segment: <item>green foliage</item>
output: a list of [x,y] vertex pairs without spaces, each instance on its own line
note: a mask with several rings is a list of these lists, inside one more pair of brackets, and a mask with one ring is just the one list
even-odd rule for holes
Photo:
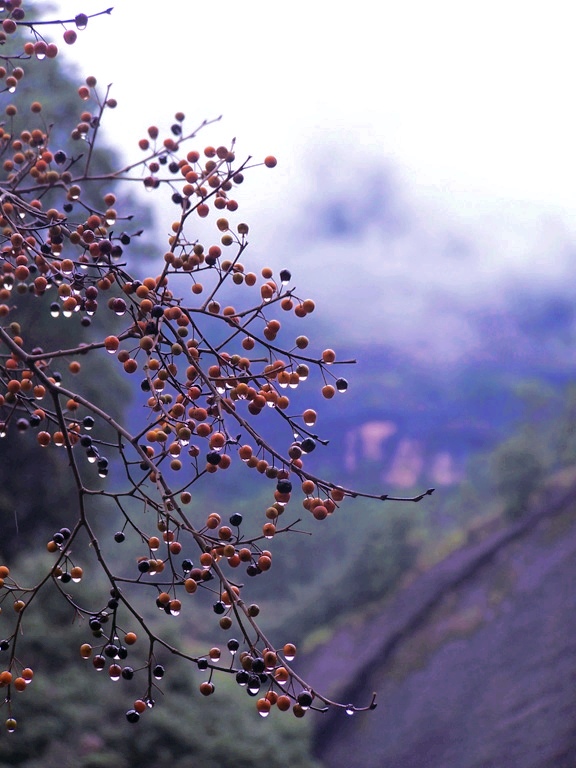
[[[289,638],[298,643],[303,643],[311,632],[315,632],[318,627],[333,627],[358,609],[362,610],[369,604],[387,599],[401,578],[414,564],[419,548],[413,539],[417,517],[408,513],[383,513],[380,506],[361,501],[355,509],[356,514],[355,525],[352,529],[346,509],[334,513],[329,525],[324,525],[320,542],[315,536],[294,534],[291,541],[278,542],[278,553],[265,582],[253,586],[261,605],[269,609],[268,628],[278,636]],[[314,530],[315,521],[307,525],[303,520],[302,529]],[[293,554],[282,552],[281,547],[290,547]],[[296,603],[299,610],[293,611]]]
[[[25,435],[16,435],[12,424],[9,428],[9,438],[17,439],[17,451],[9,439],[0,440],[0,513],[4,534],[0,543],[0,556],[3,562],[9,562],[20,552],[61,526],[62,512],[70,502],[70,481],[67,477],[68,460],[63,452],[44,451],[40,456],[37,449]],[[78,119],[78,100],[75,69],[58,58],[44,60],[41,65],[35,68],[33,77],[24,77],[18,87],[18,103],[27,104],[38,99],[42,104],[42,113],[55,146],[68,150],[69,138],[63,127]],[[43,348],[73,348],[102,332],[102,318],[96,313],[91,329],[82,328],[78,317],[71,323],[60,317],[38,323],[39,316],[48,317],[48,306],[56,298],[54,290],[48,290],[42,298],[29,293],[13,292],[12,304],[22,330],[27,333],[33,329],[39,346]],[[90,400],[106,407],[113,418],[118,419],[130,397],[130,389],[112,364],[104,365],[88,356],[80,359],[85,373]],[[102,178],[118,164],[118,153],[109,145],[95,148],[91,162]],[[95,185],[86,192],[86,203],[94,203],[100,190]],[[18,114],[14,126],[16,132],[26,127],[27,114]],[[34,38],[25,27],[17,33],[24,41]],[[66,376],[67,362],[63,357],[61,372]],[[82,155],[77,149],[69,152],[70,157]],[[115,187],[107,180],[106,189]],[[28,13],[35,14],[33,7]]]
[[[16,693],[18,714],[18,738],[2,735],[0,742],[0,766],[18,766],[25,768],[56,765],[73,768],[153,768],[164,765],[183,768],[198,764],[210,768],[254,768],[263,764],[276,768],[318,768],[309,755],[309,724],[274,711],[266,720],[254,717],[253,699],[239,696],[235,682],[227,676],[217,679],[217,693],[209,699],[202,697],[197,688],[206,674],[193,669],[184,661],[171,656],[163,660],[168,671],[156,690],[158,705],[140,722],[130,726],[123,715],[141,692],[138,682],[122,680],[112,684],[106,672],[95,672],[90,661],[80,658],[79,647],[90,634],[85,621],[76,619],[73,608],[62,600],[53,584],[48,583],[39,596],[37,610],[32,613],[18,647],[18,657],[35,668],[34,680],[24,692]],[[106,588],[97,577],[79,585],[69,585],[70,594],[82,594],[83,601],[94,604]],[[18,567],[23,579],[35,580],[48,563],[42,560],[25,557]],[[0,668],[8,652],[0,653]]]
[[513,437],[506,441],[497,448],[492,456],[491,461],[495,479],[495,485],[504,505],[504,514],[509,519],[516,519],[526,512],[530,498],[540,485],[544,474],[544,466],[529,438],[521,435]]
[[[10,563],[18,553],[40,541],[45,542],[52,533],[63,525],[63,520],[73,520],[76,513],[76,501],[72,500],[70,479],[68,475],[68,458],[63,451],[39,451],[27,432],[20,433],[12,421],[6,438],[0,440],[0,515],[4,534],[0,543],[0,556],[5,563]],[[110,364],[105,364],[90,357],[79,356],[93,402],[106,405],[112,418],[119,418],[130,398],[130,389]],[[43,345],[59,344],[64,347],[77,345],[82,337],[78,323],[67,323],[58,317],[45,324],[37,335]],[[20,326],[27,331],[36,321],[40,310],[44,311],[51,299],[48,295],[40,298],[27,294],[17,297]],[[64,382],[73,380],[64,359],[60,371]],[[115,397],[110,397],[109,392],[115,392]]]

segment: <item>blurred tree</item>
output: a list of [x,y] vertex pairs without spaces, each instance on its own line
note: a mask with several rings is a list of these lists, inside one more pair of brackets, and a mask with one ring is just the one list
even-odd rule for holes
[[[0,739],[0,766],[82,768],[152,768],[165,765],[183,768],[198,764],[210,768],[252,768],[263,764],[276,768],[320,768],[310,756],[310,731],[297,720],[280,717],[278,713],[265,721],[253,718],[249,701],[237,701],[233,694],[234,682],[223,680],[222,696],[205,700],[198,691],[196,673],[183,659],[172,662],[164,679],[158,681],[155,696],[159,705],[145,730],[127,728],[117,723],[124,710],[122,699],[139,694],[136,682],[122,678],[112,685],[105,671],[93,677],[86,687],[86,672],[79,665],[92,665],[91,660],[81,661],[78,653],[83,637],[82,620],[74,619],[74,609],[63,600],[53,585],[31,617],[21,649],[36,671],[31,690],[25,691],[19,703],[22,725],[19,739]],[[83,585],[70,584],[66,591],[72,595],[81,589],[84,601],[97,605],[99,592],[107,586],[96,574],[95,580]],[[17,567],[23,578],[33,578],[40,564],[24,556]],[[44,556],[42,565],[49,567],[49,560]],[[70,661],[79,657],[79,664]]]
[[491,459],[495,480],[496,489],[504,504],[504,514],[510,519],[516,519],[527,511],[529,500],[531,496],[539,487],[544,475],[544,466],[536,448],[529,436],[525,434],[512,437],[499,446],[493,454]]
[[[9,562],[21,551],[60,527],[64,518],[72,519],[73,508],[67,516],[72,487],[67,457],[60,453],[45,451],[39,471],[37,448],[12,424],[7,429],[14,434],[17,447],[8,439],[0,440],[0,518],[3,522],[4,535],[0,543],[0,558]],[[46,58],[34,71],[33,77],[22,77],[18,84],[18,99],[21,104],[42,103],[43,122],[49,129],[52,146],[65,149],[69,143],[68,126],[76,121],[78,109],[77,74],[69,62],[63,63],[60,57]],[[33,326],[37,346],[48,349],[76,347],[102,333],[102,318],[97,313],[92,317],[75,318],[76,322],[68,322],[61,316],[42,322],[38,319],[48,317],[49,304],[56,298],[49,290],[41,299],[28,291],[11,290],[11,303],[23,329]],[[120,418],[130,397],[130,388],[111,364],[105,365],[88,358],[84,362],[89,398],[107,408],[114,419]],[[91,161],[95,175],[103,177],[86,191],[86,205],[95,205],[102,194],[103,185],[111,189],[109,175],[120,162],[117,152],[109,145],[95,147]],[[28,115],[19,112],[11,121],[14,134],[26,129]],[[19,27],[14,34],[14,43],[22,45],[33,36],[26,27]],[[145,248],[139,248],[137,238],[132,248],[136,256],[145,257]],[[12,286],[12,277],[7,275],[5,285]],[[107,397],[112,390],[118,395],[114,398]],[[52,194],[48,189],[45,196],[48,200]]]

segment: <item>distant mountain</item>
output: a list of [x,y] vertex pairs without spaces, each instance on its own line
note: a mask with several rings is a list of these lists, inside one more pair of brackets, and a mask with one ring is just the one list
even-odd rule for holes
[[320,447],[307,458],[307,464],[317,471],[329,466],[330,472],[354,487],[370,485],[374,492],[392,488],[452,485],[463,479],[470,457],[490,450],[508,435],[511,429],[529,413],[532,401],[541,402],[541,418],[550,418],[562,397],[562,390],[574,377],[573,365],[563,362],[553,365],[535,359],[516,361],[510,359],[466,361],[459,366],[442,369],[410,358],[410,351],[403,352],[385,346],[359,345],[342,350],[342,359],[357,357],[358,365],[344,369],[350,384],[348,390],[331,401],[323,401],[311,385],[302,395],[303,401],[317,408],[320,415],[315,428],[319,436],[330,441],[327,447]]

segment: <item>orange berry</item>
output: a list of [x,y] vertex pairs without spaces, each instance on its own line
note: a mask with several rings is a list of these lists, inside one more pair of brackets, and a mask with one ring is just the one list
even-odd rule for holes
[[132,645],[137,642],[137,637],[136,633],[133,632],[129,632],[125,634],[124,639],[124,643],[127,645]]
[[291,702],[290,698],[286,695],[279,695],[276,704],[277,708],[281,711],[288,711],[291,707]]
[[213,563],[213,559],[211,554],[209,553],[202,553],[200,557],[200,564],[205,568],[209,568],[211,567]]
[[140,348],[146,351],[150,351],[154,348],[155,342],[152,336],[143,336],[140,340],[139,344]]
[[264,301],[270,301],[274,294],[274,288],[266,282],[265,284],[261,286],[261,296]]
[[269,701],[271,705],[275,705],[276,704],[278,699],[278,695],[275,691],[271,690],[269,690],[266,694],[265,698]]
[[161,592],[157,597],[157,601],[163,605],[167,605],[169,604],[171,599],[169,594],[165,592]]
[[16,267],[14,274],[17,280],[24,281],[28,278],[30,273],[28,268],[24,264]]
[[116,352],[119,346],[119,339],[115,336],[107,336],[104,341],[104,346],[107,351],[112,352]]
[[283,653],[286,659],[290,661],[295,657],[297,651],[296,646],[292,643],[286,643],[283,648]]
[[336,504],[335,503],[331,498],[328,498],[323,501],[323,505],[327,510],[328,514],[332,514],[336,508]]
[[231,459],[229,455],[225,454],[224,453],[221,457],[221,461],[218,465],[218,469],[223,470],[223,469],[227,469],[231,464]]
[[315,304],[313,300],[309,299],[306,299],[303,303],[302,301],[302,306],[306,314],[309,314],[313,312],[315,308]]
[[215,432],[210,435],[209,444],[212,449],[221,448],[225,445],[226,441],[225,435],[220,432]]
[[324,520],[328,516],[328,512],[327,508],[323,505],[319,505],[314,507],[312,511],[314,517],[318,520]]
[[306,425],[311,426],[315,424],[317,418],[317,414],[315,410],[311,409],[307,409],[303,412],[302,417]]
[[185,580],[184,585],[185,589],[187,593],[192,594],[196,592],[198,587],[197,583],[194,579],[190,578]]
[[278,660],[277,655],[274,651],[269,650],[264,653],[263,659],[267,669],[274,669],[276,665]]
[[336,358],[336,354],[334,350],[330,349],[325,349],[322,354],[322,358],[323,362],[327,364],[333,364]]
[[315,483],[310,480],[306,480],[302,482],[302,491],[307,495],[309,495],[313,493],[315,489]]
[[269,700],[265,698],[259,698],[256,704],[257,710],[261,716],[266,717],[269,713],[271,708],[271,704]]
[[130,374],[135,372],[138,368],[138,364],[136,360],[131,358],[130,358],[124,362],[123,366],[125,371]]
[[238,452],[241,459],[245,461],[251,458],[253,451],[251,446],[249,445],[244,445],[239,448]]
[[50,432],[42,431],[37,434],[37,441],[43,448],[49,445],[51,441],[51,437]]
[[232,531],[230,527],[228,526],[223,526],[219,528],[218,534],[219,538],[224,541],[229,541],[232,537]]
[[212,428],[209,424],[205,423],[201,423],[196,426],[196,432],[198,436],[202,437],[206,437],[212,432]]
[[227,590],[223,591],[222,596],[222,601],[225,605],[229,606],[233,603],[235,598],[239,598],[240,594],[240,589],[234,585],[230,588],[232,592],[234,597],[231,597],[230,592]]
[[343,489],[338,487],[336,487],[332,489],[331,488],[330,495],[334,502],[341,502],[345,497],[345,493]]
[[324,398],[328,399],[332,399],[334,396],[336,391],[334,387],[331,385],[324,385],[321,391]]
[[290,676],[289,672],[286,668],[282,666],[277,668],[274,672],[274,678],[277,683],[281,684],[285,684],[289,680]]

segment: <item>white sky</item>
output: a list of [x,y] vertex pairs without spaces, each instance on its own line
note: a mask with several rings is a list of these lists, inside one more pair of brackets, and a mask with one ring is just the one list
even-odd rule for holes
[[[238,151],[262,156],[273,151],[280,158],[279,174],[294,181],[302,174],[305,148],[329,139],[366,147],[377,156],[392,160],[407,184],[449,195],[466,192],[494,197],[525,199],[576,212],[574,181],[576,174],[576,111],[574,98],[576,6],[572,1],[488,0],[480,4],[451,0],[393,0],[342,2],[319,0],[295,0],[282,4],[259,0],[168,0],[117,0],[111,16],[93,20],[74,46],[65,53],[82,59],[82,74],[95,74],[101,83],[112,82],[120,105],[112,127],[135,142],[139,129],[181,110],[197,121],[223,113],[222,127],[205,133],[206,143],[238,137]],[[64,15],[97,11],[113,4],[110,0],[61,1]],[[334,162],[346,162],[345,150]]]
[[[177,109],[187,114],[189,128],[222,114],[222,122],[206,129],[195,148],[237,140],[237,157],[277,155],[277,169],[255,169],[238,194],[241,217],[251,225],[251,253],[258,259],[276,259],[272,266],[290,266],[313,298],[331,296],[329,312],[358,305],[367,323],[341,323],[341,334],[380,334],[384,320],[399,343],[457,359],[463,350],[488,343],[465,318],[475,311],[507,310],[510,296],[532,287],[572,295],[575,269],[572,243],[576,242],[576,102],[574,97],[576,68],[576,2],[553,0],[484,0],[483,4],[451,0],[357,0],[347,3],[323,0],[293,0],[283,4],[260,0],[118,0],[111,15],[93,19],[72,48],[60,42],[64,54],[80,63],[80,75],[95,74],[100,84],[112,83],[119,107],[106,116],[106,136],[132,160],[141,156],[136,142],[153,122],[167,130]],[[345,200],[362,226],[345,241],[316,233],[314,198]],[[390,214],[370,207],[370,180],[383,169],[397,183],[392,192],[405,226],[396,236],[385,230]],[[60,0],[61,18],[100,11],[112,0]],[[350,254],[362,255],[351,265]]]

